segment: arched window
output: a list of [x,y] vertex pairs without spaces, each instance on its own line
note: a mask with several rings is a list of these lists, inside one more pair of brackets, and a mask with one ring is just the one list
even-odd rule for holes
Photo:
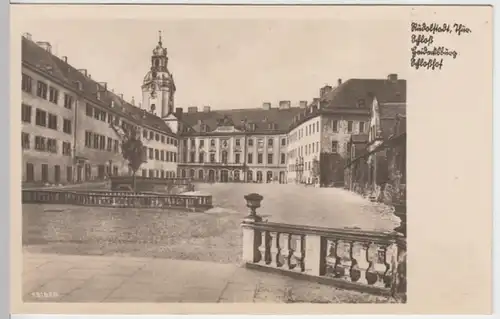
[[263,178],[262,173],[261,171],[257,171],[256,176],[257,174],[257,182],[261,183]]
[[181,173],[182,178],[185,178],[186,176],[186,171],[187,170],[183,169],[182,168]]
[[203,170],[199,170],[198,173],[198,178],[199,180],[203,180],[204,178],[204,174]]
[[252,170],[248,170],[247,173],[247,182],[252,182],[253,180],[253,172]]
[[195,171],[196,170],[192,169],[190,171],[190,177],[193,178],[195,177]]
[[267,171],[266,181],[267,183],[271,182],[273,178],[273,174],[272,171]]

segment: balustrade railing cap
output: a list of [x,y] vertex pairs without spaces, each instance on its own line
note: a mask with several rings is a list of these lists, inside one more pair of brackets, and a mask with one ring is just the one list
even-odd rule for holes
[[259,194],[255,193],[252,193],[244,196],[245,200],[258,201],[259,201],[263,200],[263,196]]

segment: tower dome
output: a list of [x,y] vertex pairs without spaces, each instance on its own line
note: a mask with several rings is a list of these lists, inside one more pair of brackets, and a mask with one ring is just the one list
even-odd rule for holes
[[163,117],[172,112],[173,108],[173,97],[175,90],[175,86],[172,75],[168,69],[168,62],[167,49],[163,47],[162,39],[160,30],[158,43],[152,51],[150,70],[146,74],[143,79],[142,87],[143,95],[143,101],[142,105],[147,109],[154,113],[154,110],[158,108],[161,104],[161,116]]

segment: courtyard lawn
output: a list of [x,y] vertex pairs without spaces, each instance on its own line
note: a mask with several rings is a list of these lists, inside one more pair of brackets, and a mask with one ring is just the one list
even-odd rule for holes
[[358,227],[364,229],[388,230],[398,225],[399,221],[383,207],[369,202],[356,195],[340,189],[307,187],[294,185],[256,184],[198,184],[196,189],[213,195],[214,208],[204,213],[182,212],[152,209],[123,209],[73,206],[23,204],[23,245],[27,251],[34,252],[87,255],[123,255],[141,257],[157,257],[231,263],[239,262],[241,253],[241,235],[240,222],[249,213],[243,196],[256,191],[264,196],[262,207],[257,211],[271,221],[330,227]]

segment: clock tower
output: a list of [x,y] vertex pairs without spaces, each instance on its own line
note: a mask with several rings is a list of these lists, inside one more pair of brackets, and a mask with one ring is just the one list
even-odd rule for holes
[[151,68],[144,78],[142,86],[142,106],[147,110],[158,115],[162,118],[166,118],[170,114],[174,113],[174,104],[175,86],[172,74],[168,71],[168,62],[167,49],[162,47],[162,41],[161,32],[160,30],[158,44],[152,52],[151,61]]

